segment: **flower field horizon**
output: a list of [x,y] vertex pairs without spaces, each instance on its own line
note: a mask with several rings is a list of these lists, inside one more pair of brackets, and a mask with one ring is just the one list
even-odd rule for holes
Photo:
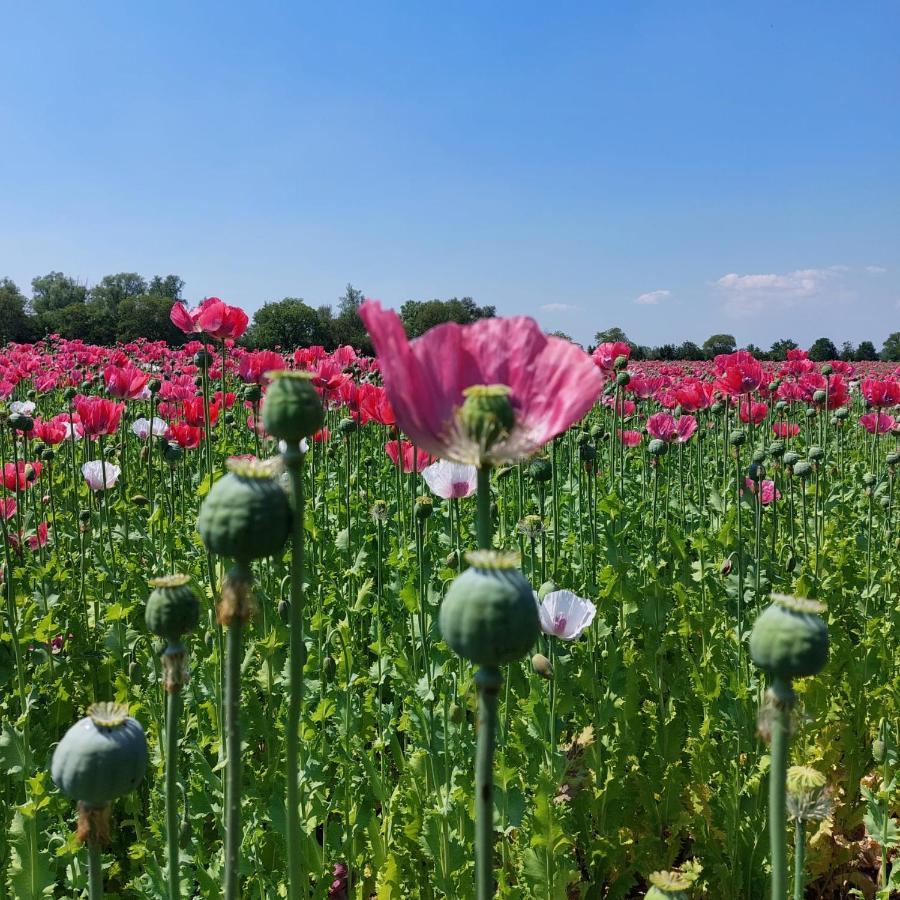
[[350,346],[249,350],[236,344],[249,323],[240,310],[212,297],[193,310],[175,302],[171,321],[192,339],[180,347],[141,340],[108,348],[55,337],[0,349],[0,464],[3,468],[0,783],[6,801],[0,839],[0,898],[62,897],[474,898],[762,900],[771,896],[888,898],[900,889],[898,797],[900,554],[900,367],[895,361],[814,362],[799,348],[776,363],[740,350],[704,361],[632,361],[626,343],[602,343],[591,354],[520,316],[441,325],[408,342],[398,315],[369,300],[359,310],[377,352],[366,357]]

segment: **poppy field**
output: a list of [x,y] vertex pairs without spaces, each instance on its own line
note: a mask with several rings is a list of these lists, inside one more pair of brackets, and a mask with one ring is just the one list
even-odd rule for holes
[[143,341],[107,348],[56,338],[0,350],[3,623],[0,632],[0,897],[162,898],[541,898],[545,900],[887,898],[898,895],[900,683],[896,637],[900,630],[900,370],[895,362],[817,363],[796,349],[782,362],[760,362],[744,350],[702,362],[631,362],[628,344],[601,344],[592,354],[520,317],[441,325],[408,342],[399,317],[370,300],[359,309],[377,353],[362,357],[352,347],[249,351],[239,346],[247,315],[212,297],[194,310],[176,302],[171,320],[192,339],[181,348]]

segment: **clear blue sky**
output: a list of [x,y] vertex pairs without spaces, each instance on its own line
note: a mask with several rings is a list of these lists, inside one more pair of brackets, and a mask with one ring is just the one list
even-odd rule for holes
[[777,337],[881,340],[900,325],[900,3],[885,2],[710,2],[476,3],[70,2],[20,0],[0,7],[0,271],[26,287],[34,276],[59,269],[90,283],[111,272],[179,273],[192,300],[214,293],[251,311],[266,301],[299,295],[314,305],[336,301],[347,281],[392,306],[413,299],[470,295],[505,314],[527,313],[586,342],[598,328],[616,324],[643,344],[703,338],[719,330],[767,346]]

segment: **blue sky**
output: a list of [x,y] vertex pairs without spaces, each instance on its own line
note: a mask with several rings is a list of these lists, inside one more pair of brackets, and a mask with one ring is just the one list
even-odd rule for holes
[[643,344],[697,339],[722,330],[767,347],[775,337],[882,340],[900,324],[900,6],[894,2],[770,2],[496,3],[86,2],[6,2],[0,11],[0,271],[26,287],[32,277],[57,268],[90,283],[111,272],[179,273],[192,300],[214,293],[251,311],[268,300],[300,295],[312,304],[334,303],[348,281],[391,306],[407,300],[469,295],[505,314],[524,313],[587,342],[598,328],[618,325]]

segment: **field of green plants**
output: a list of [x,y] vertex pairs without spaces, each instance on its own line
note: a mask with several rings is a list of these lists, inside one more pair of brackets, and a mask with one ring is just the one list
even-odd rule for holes
[[813,363],[799,350],[782,363],[759,363],[743,350],[703,363],[629,363],[627,345],[600,345],[592,356],[521,317],[441,326],[408,345],[398,319],[371,301],[361,308],[378,356],[361,358],[352,348],[249,352],[234,345],[247,319],[218,300],[192,311],[177,303],[172,320],[196,338],[181,349],[144,341],[108,349],[60,339],[6,347],[0,355],[3,562],[0,649],[0,897],[162,898],[540,898],[544,900],[882,898],[900,895],[898,802],[900,558],[900,372],[893,363]]

